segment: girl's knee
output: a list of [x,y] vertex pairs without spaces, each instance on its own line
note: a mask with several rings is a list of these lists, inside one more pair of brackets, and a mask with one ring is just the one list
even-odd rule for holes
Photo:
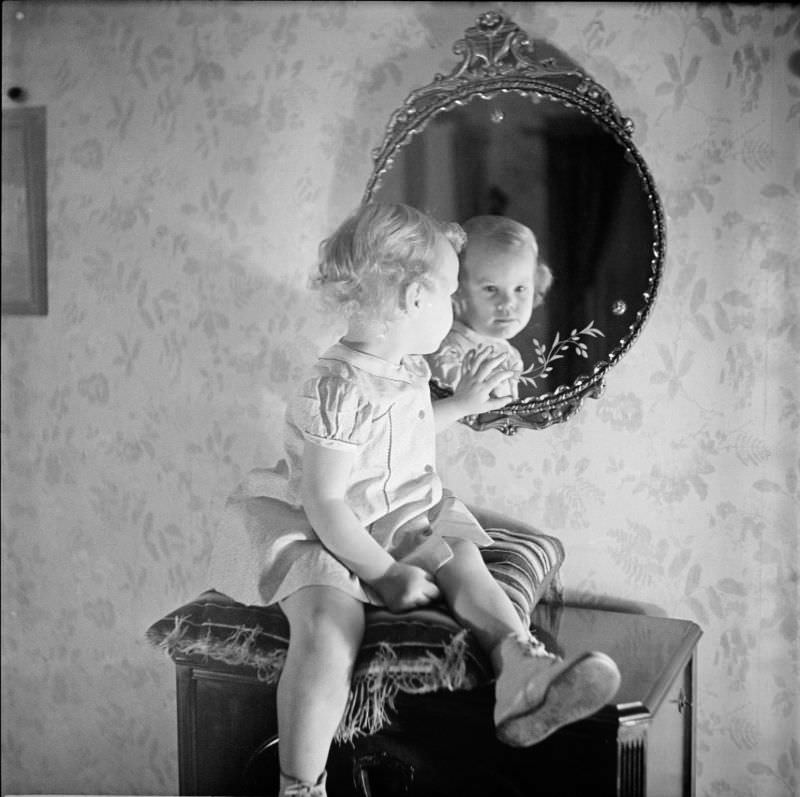
[[448,538],[447,541],[453,551],[453,558],[443,565],[438,572],[436,578],[437,583],[448,598],[455,592],[461,593],[475,589],[482,589],[486,587],[487,581],[491,576],[484,561],[479,547],[473,542],[469,540]]
[[281,605],[290,625],[290,643],[319,654],[329,654],[357,652],[363,637],[365,621],[363,604],[346,594],[334,589],[315,588],[301,591]]
[[457,564],[483,564],[483,560],[478,546],[470,540],[459,538],[448,538],[447,542],[451,548],[454,554],[453,559]]

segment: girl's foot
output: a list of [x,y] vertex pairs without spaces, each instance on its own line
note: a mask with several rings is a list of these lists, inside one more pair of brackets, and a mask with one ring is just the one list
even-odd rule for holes
[[510,635],[492,652],[497,674],[494,716],[497,737],[506,744],[516,747],[526,747],[536,744],[564,726],[594,714],[611,700],[619,688],[620,676],[617,666],[609,656],[599,652],[587,652],[567,662],[546,651],[543,645],[534,639]]
[[280,788],[278,797],[327,797],[325,785],[326,777],[326,772],[323,772],[319,779],[314,783],[305,782],[280,772]]

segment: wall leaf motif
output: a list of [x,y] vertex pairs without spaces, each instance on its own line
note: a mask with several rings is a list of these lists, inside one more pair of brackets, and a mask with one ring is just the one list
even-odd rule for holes
[[673,111],[678,112],[687,96],[687,87],[696,79],[700,64],[700,57],[696,55],[692,57],[683,75],[675,56],[671,53],[665,53],[663,59],[669,75],[670,81],[660,83],[655,90],[657,95],[671,94],[673,98]]
[[[790,106],[786,119],[787,122],[793,120],[795,117],[800,116],[800,99]],[[788,85],[788,91],[791,96],[796,98],[800,98],[800,87],[793,84]]]

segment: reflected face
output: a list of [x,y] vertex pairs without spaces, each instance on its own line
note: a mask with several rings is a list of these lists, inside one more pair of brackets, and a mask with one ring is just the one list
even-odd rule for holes
[[435,352],[451,328],[453,318],[452,297],[458,286],[458,275],[459,269],[458,258],[452,246],[444,236],[439,236],[434,253],[434,264],[427,276],[427,284],[422,289],[417,312],[414,317],[414,333],[420,343],[415,353],[426,354]]
[[480,242],[468,245],[462,269],[461,280],[456,296],[456,318],[479,334],[489,337],[507,339],[514,337],[526,326],[532,314],[534,299],[536,258],[531,248],[524,246],[502,249],[487,246]]

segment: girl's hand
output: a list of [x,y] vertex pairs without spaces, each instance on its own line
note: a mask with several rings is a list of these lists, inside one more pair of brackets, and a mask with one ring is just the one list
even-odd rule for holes
[[[453,396],[463,410],[463,415],[475,414],[501,408],[514,398],[513,386],[519,376],[518,372],[507,367],[507,353],[495,354],[491,347],[482,345],[467,352],[462,363],[461,375]],[[492,393],[502,386],[501,392],[510,391],[507,395],[496,396]]]
[[375,589],[386,604],[387,608],[393,612],[403,612],[426,605],[440,597],[440,592],[429,573],[421,568],[395,561],[389,568],[384,575],[372,582],[371,586]]

